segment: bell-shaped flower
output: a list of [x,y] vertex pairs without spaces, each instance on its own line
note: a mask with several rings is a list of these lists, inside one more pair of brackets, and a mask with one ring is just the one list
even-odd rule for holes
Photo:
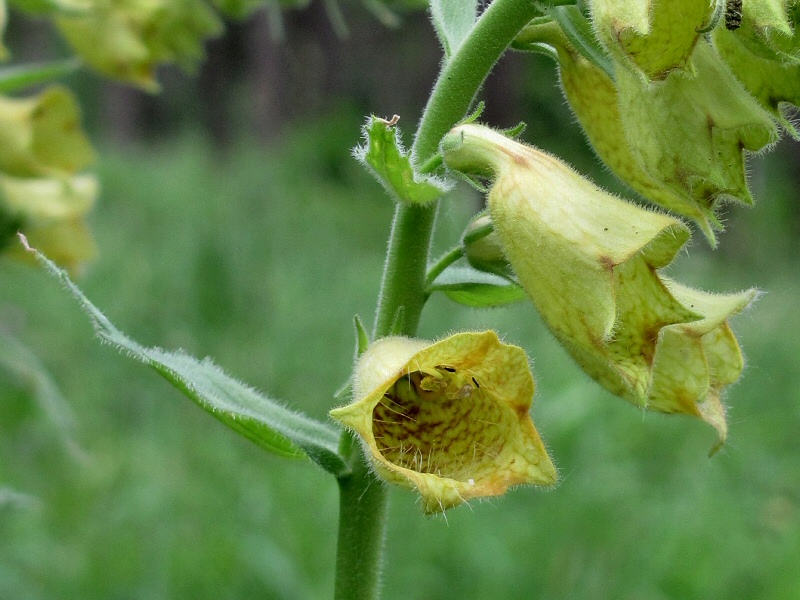
[[59,264],[73,272],[78,271],[81,266],[93,258],[96,253],[95,243],[85,222],[85,216],[92,207],[98,194],[98,183],[92,175],[78,175],[68,179],[35,179],[0,176],[0,251],[12,258],[26,262],[36,262],[30,252],[25,252],[13,237],[18,230],[25,234],[29,242]]
[[69,91],[60,87],[51,87],[34,97],[19,99],[0,96],[0,172],[19,177],[39,177],[73,175],[88,166],[94,160],[94,153],[90,143],[80,127],[80,115],[77,103]]
[[[690,235],[686,227],[676,219],[632,205],[601,190],[554,157],[480,125],[468,124],[455,127],[441,142],[445,163],[455,170],[494,179],[487,201],[492,220],[513,270],[550,329],[588,374],[609,390],[635,404],[665,412],[678,412],[699,416],[716,428],[722,441],[725,436],[724,411],[707,408],[719,399],[721,388],[737,378],[743,366],[740,351],[725,321],[747,304],[753,293],[721,297],[690,291],[665,280],[658,271],[669,264]],[[692,349],[677,352],[674,347]]]
[[647,200],[667,209],[692,219],[697,223],[709,240],[715,240],[707,206],[698,202],[687,188],[667,184],[655,178],[646,170],[636,149],[637,140],[628,141],[619,107],[619,92],[612,77],[601,68],[583,55],[570,43],[558,24],[552,22],[531,24],[517,37],[517,43],[521,46],[544,44],[556,50],[561,86],[571,108],[598,157],[607,165],[616,176]]
[[731,198],[752,205],[752,198],[747,186],[743,150],[756,151],[775,141],[778,136],[775,124],[771,117],[740,84],[710,44],[704,41],[697,44],[693,57],[695,74],[675,72],[663,81],[649,83],[630,71],[619,69],[616,73],[616,84],[619,91],[619,108],[626,137],[644,168],[651,176],[679,194],[689,193],[699,207],[711,217],[720,200]]
[[598,37],[616,60],[640,71],[650,80],[664,79],[671,71],[685,69],[703,29],[713,17],[714,2],[691,0],[590,0],[592,19]]
[[159,88],[154,76],[158,64],[173,63],[192,69],[203,56],[203,41],[221,33],[222,26],[218,17],[205,3],[192,0],[91,0],[89,8],[77,14],[60,16],[56,20],[61,33],[80,56],[92,67],[104,75],[137,85],[149,91],[155,91]]
[[529,415],[534,391],[534,384],[526,354],[521,348],[502,343],[493,331],[459,333],[435,343],[404,337],[388,337],[374,342],[357,361],[353,377],[354,403],[330,411],[331,416],[360,434],[377,473],[388,481],[418,490],[426,513],[440,512],[475,498],[503,495],[509,487],[524,484],[552,485],[558,476]]

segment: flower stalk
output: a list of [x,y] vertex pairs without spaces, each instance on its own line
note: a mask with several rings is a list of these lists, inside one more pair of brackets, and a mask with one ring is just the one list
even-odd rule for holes
[[[440,139],[466,114],[477,92],[494,65],[519,32],[536,14],[535,5],[527,0],[495,0],[481,16],[456,53],[444,64],[424,111],[412,148],[412,159],[418,164],[423,164],[437,152]],[[378,338],[388,335],[399,306],[405,307],[402,334],[415,335],[426,299],[426,274],[437,206],[435,202],[428,206],[397,204],[392,226],[372,336]],[[383,538],[385,527],[385,491],[368,468],[353,470],[346,483],[340,480],[340,530],[337,554],[337,600],[356,598],[376,598],[378,593],[375,581],[379,580]],[[346,574],[360,571],[359,564],[369,564],[372,577],[355,581]],[[351,459],[354,465],[366,465],[361,446],[353,443]],[[360,493],[369,494],[369,507],[359,505],[366,498]],[[367,551],[369,555],[353,550],[350,546]]]

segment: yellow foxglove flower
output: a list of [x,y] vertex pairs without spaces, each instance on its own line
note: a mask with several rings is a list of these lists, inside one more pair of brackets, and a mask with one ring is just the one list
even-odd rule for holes
[[73,273],[96,255],[96,246],[84,219],[96,200],[99,188],[96,179],[90,175],[78,175],[70,179],[25,179],[0,176],[0,223],[5,224],[0,233],[0,248],[10,257],[27,262],[36,262],[30,252],[26,252],[16,243],[10,243],[16,230],[23,231],[30,243]]
[[[753,204],[746,180],[744,150],[757,151],[778,139],[777,128],[769,113],[744,89],[710,43],[702,41],[697,44],[693,55],[694,73],[673,72],[663,81],[648,82],[632,71],[620,67],[615,72],[619,109],[626,140],[645,171],[654,179],[678,196],[689,196],[700,210],[711,218],[720,202],[727,199],[735,199],[747,204]],[[668,206],[673,210],[694,218],[694,211],[684,211],[678,206]]]
[[670,71],[686,69],[696,43],[700,37],[700,32],[712,17],[714,4],[704,0],[590,0],[592,18],[598,37],[616,60],[636,68],[652,80],[664,79]]
[[7,6],[5,0],[0,0],[0,60],[6,60],[8,57],[8,51],[4,44],[2,39],[4,34],[7,22]]
[[713,245],[715,239],[708,208],[692,197],[690,190],[676,186],[670,186],[650,175],[643,165],[635,148],[627,139],[619,106],[619,94],[614,81],[605,71],[589,60],[571,45],[556,22],[529,25],[516,40],[523,44],[544,43],[555,49],[558,57],[560,82],[569,104],[597,155],[611,170],[619,178],[646,199],[662,207],[694,220]]
[[403,337],[387,337],[373,343],[357,362],[354,374],[354,403],[331,411],[332,417],[354,430],[361,436],[378,474],[388,481],[418,490],[426,513],[440,512],[474,498],[502,495],[511,486],[523,484],[552,485],[558,476],[529,415],[534,387],[526,354],[521,348],[501,343],[494,331],[459,333],[435,343]]
[[93,0],[85,14],[58,17],[57,24],[62,34],[78,53],[94,68],[105,75],[137,85],[149,91],[157,91],[158,87],[155,77],[156,66],[163,63],[175,63],[191,69],[203,55],[203,43],[205,39],[220,34],[222,26],[217,16],[205,3],[192,0]]
[[688,229],[676,219],[634,206],[599,189],[556,158],[480,125],[469,124],[456,127],[442,140],[444,162],[456,170],[494,178],[488,199],[490,215],[512,268],[548,326],[586,372],[607,389],[637,405],[665,412],[679,412],[701,417],[716,428],[722,441],[726,433],[723,408],[707,408],[719,400],[721,388],[738,377],[742,367],[741,354],[725,320],[748,304],[753,292],[731,296],[715,296],[685,289],[662,278],[658,270],[668,265],[689,237]]
[[[728,29],[735,32],[741,43],[747,47],[749,51],[762,58],[796,63],[800,58],[800,37],[796,30],[800,22],[800,4],[795,0],[744,0],[739,3],[738,27]],[[728,8],[738,3],[729,0]]]
[[782,111],[782,104],[800,105],[800,61],[786,61],[773,58],[767,58],[751,51],[736,31],[731,31],[724,28],[717,28],[713,35],[715,47],[736,77],[753,97],[780,122],[795,139],[800,138],[800,133]]
[[80,127],[80,115],[77,103],[69,91],[60,87],[52,87],[31,98],[18,99],[0,96],[0,171],[16,177],[40,177],[73,175],[88,166],[94,159],[93,149]]

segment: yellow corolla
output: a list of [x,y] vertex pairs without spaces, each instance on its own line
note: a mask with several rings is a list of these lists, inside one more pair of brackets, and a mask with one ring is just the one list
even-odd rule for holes
[[529,415],[534,391],[534,384],[526,354],[521,348],[502,343],[493,331],[459,333],[435,343],[403,337],[389,337],[374,342],[357,362],[354,374],[354,403],[331,411],[331,416],[360,434],[377,472],[386,480],[419,490],[426,513],[440,512],[474,498],[502,495],[511,486],[526,484],[553,485],[558,476]]

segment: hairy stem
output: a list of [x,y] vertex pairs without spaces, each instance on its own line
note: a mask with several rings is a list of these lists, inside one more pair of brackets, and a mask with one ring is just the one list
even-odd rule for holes
[[[537,13],[532,0],[494,0],[478,20],[467,38],[443,66],[425,109],[412,149],[415,164],[423,164],[436,154],[440,140],[468,111],[478,91],[494,65],[519,32]],[[349,438],[343,446],[353,467],[351,474],[339,479],[340,493],[340,523],[337,558],[336,600],[372,600],[378,597],[386,516],[386,492],[370,469],[361,447]],[[386,336],[390,331],[399,307],[404,307],[403,335],[415,335],[427,296],[426,276],[437,205],[422,206],[399,203],[393,220],[373,332],[375,338]]]
[[379,598],[379,592],[383,544],[385,533],[386,511],[386,491],[384,485],[371,471],[357,441],[353,440],[353,434],[346,432],[343,442],[354,450],[351,473],[338,479],[340,494],[340,507],[335,589],[334,600],[373,600]]
[[[530,0],[494,0],[481,16],[459,49],[444,64],[424,111],[411,151],[415,164],[424,164],[437,152],[440,139],[466,115],[478,91],[494,65],[519,32],[538,13]],[[425,277],[437,206],[435,203],[429,206],[398,204],[391,233],[373,334],[376,338],[386,335],[391,327],[393,317],[400,305],[405,307],[404,334],[414,335],[426,300]]]

